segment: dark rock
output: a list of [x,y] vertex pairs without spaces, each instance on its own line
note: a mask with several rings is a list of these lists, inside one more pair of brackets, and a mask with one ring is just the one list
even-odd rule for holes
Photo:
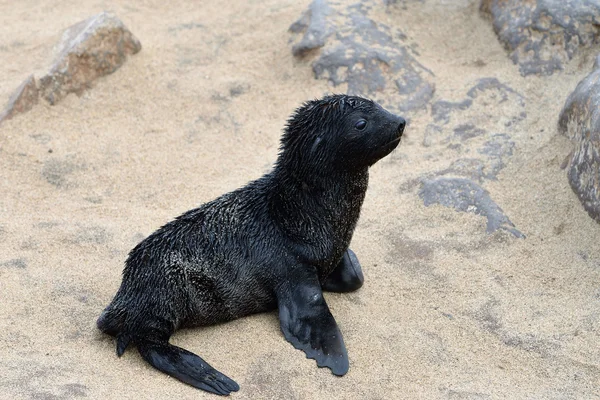
[[403,111],[421,108],[429,102],[434,92],[434,85],[430,80],[434,75],[414,58],[413,52],[406,43],[406,37],[399,31],[375,21],[368,16],[369,11],[374,5],[380,6],[379,2],[371,0],[355,3],[314,0],[300,18],[289,29],[296,40],[291,51],[297,58],[314,58],[312,66],[315,77],[319,79],[327,79],[335,86],[347,84],[347,93],[368,96],[394,110]]
[[475,127],[472,123],[463,124],[459,125],[454,128],[454,133],[456,137],[460,138],[461,141],[467,140],[471,138],[483,135],[486,131],[483,129]]
[[290,26],[289,31],[295,34],[300,34],[304,32],[304,34],[300,41],[293,45],[292,52],[294,56],[303,56],[313,50],[324,46],[326,40],[333,32],[333,25],[329,23],[328,17],[333,13],[326,0],[314,0],[300,18]]
[[135,54],[141,50],[141,44],[117,17],[107,12],[103,12],[68,28],[63,34],[59,49],[59,55],[49,73],[40,79],[40,93],[51,105],[64,98],[68,93],[80,93],[91,86],[93,82],[99,77],[113,73],[126,61],[128,55]]
[[472,105],[472,99],[466,99],[461,102],[453,102],[441,100],[436,102],[432,104],[432,114],[436,122],[448,123],[450,119],[449,114],[454,110],[465,110]]
[[600,68],[598,60],[593,72],[581,81],[567,99],[559,118],[559,131],[573,141],[575,148],[568,164],[568,179],[571,187],[591,217],[600,223]]
[[500,82],[496,77],[486,77],[478,80],[476,84],[467,92],[467,96],[473,99],[477,98],[482,93],[493,93],[493,95],[498,96],[496,100],[498,103],[502,103],[508,100],[512,97],[520,106],[525,106],[524,97],[509,86]]
[[8,104],[5,109],[0,115],[0,124],[3,120],[12,118],[16,114],[25,112],[29,110],[38,103],[39,95],[34,76],[30,75],[16,90],[9,100]]
[[[481,183],[485,180],[496,180],[498,174],[505,166],[508,159],[512,156],[515,145],[511,138],[509,133],[516,129],[522,129],[518,125],[526,118],[524,97],[514,89],[494,77],[486,77],[476,81],[466,92],[464,99],[459,101],[439,100],[432,104],[431,112],[435,123],[427,125],[424,136],[423,145],[427,147],[438,146],[454,150],[459,154],[470,153],[473,149],[479,154],[477,158],[470,156],[469,163],[457,168],[451,166],[436,175],[458,175],[467,177]],[[455,160],[455,162],[467,160],[463,158]],[[482,123],[486,125],[486,129],[481,128]]]
[[486,141],[478,151],[481,154],[488,156],[489,166],[487,165],[482,177],[489,180],[496,180],[498,174],[505,166],[505,159],[512,156],[515,145],[508,134],[494,134],[490,140]]
[[524,238],[524,235],[516,229],[514,225],[504,213],[500,207],[491,199],[488,192],[476,183],[468,179],[460,178],[451,178],[442,177],[432,180],[425,180],[418,195],[423,199],[425,206],[429,206],[433,204],[440,204],[447,207],[451,207],[459,211],[470,212],[487,217],[487,232],[492,233],[500,229],[507,231],[518,238]]
[[549,75],[558,70],[562,70],[564,63],[572,59],[575,54],[582,48],[587,48],[599,42],[600,8],[600,1],[594,0],[482,0],[480,9],[483,13],[491,16],[494,29],[500,40],[510,53],[511,60],[520,66],[520,73],[524,76],[532,74]]
[[[526,116],[523,110],[519,110],[525,106],[525,100],[523,96],[515,90],[494,77],[488,77],[477,80],[475,84],[467,91],[465,100],[455,102],[444,100],[438,100],[432,104],[431,112],[435,122],[441,125],[446,125],[453,122],[453,115],[458,115],[456,128],[461,125],[476,127],[477,124],[472,120],[476,118],[482,118],[486,123],[493,122],[501,122],[501,117],[508,116],[513,123],[522,121]],[[504,121],[499,127],[504,127],[508,125]],[[514,107],[515,104],[520,107]]]
[[484,178],[485,174],[484,170],[486,166],[482,160],[474,158],[461,158],[452,162],[449,167],[437,173],[431,175],[428,179],[434,176],[454,175],[463,176],[475,181],[482,182]]

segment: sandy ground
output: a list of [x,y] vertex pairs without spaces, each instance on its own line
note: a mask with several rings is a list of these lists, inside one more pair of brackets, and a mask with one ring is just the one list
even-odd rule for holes
[[[214,398],[151,369],[134,350],[117,359],[113,339],[95,330],[95,320],[117,290],[126,253],[145,236],[180,213],[239,186],[269,170],[276,157],[279,138],[285,119],[301,101],[344,89],[313,78],[309,62],[295,60],[290,52],[288,27],[308,5],[308,0],[218,1],[81,1],[1,0],[0,7],[0,99],[2,103],[31,72],[44,71],[63,29],[105,9],[116,13],[142,42],[143,50],[81,97],[71,95],[54,107],[43,105],[0,126],[0,399],[115,399]],[[247,399],[599,399],[600,375],[600,227],[583,211],[560,166],[572,146],[556,132],[556,119],[567,95],[590,70],[594,53],[572,61],[565,71],[549,77],[521,77],[472,0],[406,1],[374,13],[385,23],[399,27],[419,47],[420,61],[435,74],[435,99],[459,101],[480,77],[496,77],[523,95],[527,118],[509,131],[516,148],[496,180],[484,183],[487,190],[527,239],[517,239],[504,232],[485,234],[485,218],[439,206],[425,207],[412,180],[446,167],[454,156],[446,147],[422,145],[431,117],[429,110],[412,113],[405,140],[394,154],[372,168],[370,186],[352,246],[362,262],[367,283],[356,294],[325,295],[345,337],[351,363],[350,372],[341,379],[322,369],[282,339],[275,313],[253,316],[215,327],[177,332],[173,342],[198,354],[242,386],[234,398]],[[488,111],[511,114],[513,105],[490,103]],[[494,131],[499,121],[482,117],[477,126]]]

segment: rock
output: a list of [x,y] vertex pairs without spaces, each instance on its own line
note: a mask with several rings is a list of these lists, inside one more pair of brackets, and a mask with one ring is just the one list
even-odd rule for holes
[[489,140],[485,141],[482,146],[476,150],[483,157],[479,158],[470,157],[468,158],[459,158],[454,160],[449,167],[442,170],[425,175],[421,178],[429,179],[439,176],[446,176],[450,175],[457,176],[466,177],[477,182],[482,183],[487,180],[497,180],[498,173],[506,166],[505,161],[512,156],[515,144],[507,134],[496,134],[491,136]]
[[111,73],[118,69],[126,60],[128,55],[135,54],[141,50],[141,44],[117,17],[107,12],[103,12],[69,28],[63,33],[62,38],[58,46],[59,54],[49,72],[38,80],[38,84],[32,75],[21,85],[11,97],[7,106],[0,116],[0,121],[11,118],[16,114],[28,111],[37,103],[40,96],[53,105],[70,93],[81,94],[83,90],[90,88],[95,80],[100,77]]
[[30,75],[16,90],[9,100],[8,104],[5,109],[0,115],[0,122],[11,118],[16,114],[25,112],[29,110],[38,103],[39,94],[35,79],[33,75]]
[[511,140],[510,136],[506,134],[493,134],[488,141],[484,142],[483,146],[478,149],[478,153],[487,156],[487,165],[481,177],[484,179],[493,180],[497,180],[497,175],[506,165],[505,160],[513,155],[513,150],[515,146],[515,142]]
[[472,99],[466,99],[461,102],[452,102],[443,100],[437,101],[432,105],[432,111],[433,117],[436,122],[448,123],[450,121],[449,114],[454,110],[465,110],[469,108],[472,104]]
[[514,225],[504,213],[500,207],[492,200],[488,192],[476,183],[468,179],[460,178],[451,178],[441,177],[436,179],[424,181],[419,193],[419,196],[423,199],[425,206],[429,206],[433,204],[440,204],[447,207],[451,207],[459,211],[466,212],[470,212],[487,217],[487,233],[492,233],[498,230],[504,230],[519,238],[525,237]]
[[416,60],[414,52],[406,43],[406,36],[399,31],[377,22],[367,16],[373,6],[383,6],[378,2],[367,0],[359,3],[344,1],[313,0],[309,7],[297,21],[289,27],[294,39],[292,50],[293,55],[302,59],[313,59],[312,66],[315,78],[329,80],[335,87],[347,83],[347,92],[370,97],[392,110],[404,111],[422,108],[429,102],[434,93],[433,74]]
[[497,102],[502,103],[510,99],[511,95],[513,95],[515,100],[521,107],[524,106],[524,100],[523,96],[507,85],[502,83],[495,77],[480,78],[477,83],[467,92],[468,96],[473,99],[477,98],[480,94],[493,92]]
[[476,81],[466,89],[464,95],[452,101],[441,99],[432,104],[431,111],[433,122],[427,125],[424,136],[423,145],[431,149],[431,156],[449,163],[447,167],[430,172],[408,182],[400,188],[400,192],[412,189],[420,182],[419,196],[423,199],[425,205],[440,204],[464,212],[471,212],[487,217],[487,232],[491,233],[501,229],[518,238],[524,237],[482,186],[485,182],[497,180],[500,172],[507,164],[515,149],[515,143],[511,137],[515,131],[520,132],[525,118],[525,98],[513,88],[493,77],[484,77]]
[[470,123],[465,124],[460,124],[454,128],[454,136],[460,139],[460,141],[464,141],[485,134],[485,130],[477,127]]
[[510,58],[520,67],[520,73],[524,76],[532,74],[549,75],[563,68],[563,64],[571,59],[582,48],[587,48],[599,42],[598,26],[600,22],[600,0],[482,0],[480,8],[483,13],[491,16],[494,29],[500,40],[510,53]]
[[59,47],[59,54],[57,59],[47,75],[39,79],[41,96],[53,105],[70,93],[80,93],[91,86],[93,82],[99,77],[113,73],[126,61],[128,55],[135,54],[141,50],[141,44],[117,17],[104,11],[97,15],[70,27],[64,32]]
[[[464,100],[458,101],[438,100],[432,104],[431,111],[434,122],[427,125],[422,144],[427,147],[438,147],[440,151],[451,148],[458,157],[449,167],[437,173],[437,175],[458,175],[471,178],[481,183],[485,180],[496,180],[499,173],[505,166],[507,161],[512,155],[515,144],[511,137],[513,131],[521,129],[520,125],[526,117],[524,96],[492,76],[477,80],[466,92]],[[470,153],[469,158],[463,158],[465,153]],[[486,125],[486,130],[480,127]]]
[[560,114],[558,126],[560,132],[570,138],[574,143],[575,147],[568,165],[568,179],[572,189],[577,195],[583,206],[591,217],[600,223],[600,56],[594,67],[594,71],[581,81],[569,96]]

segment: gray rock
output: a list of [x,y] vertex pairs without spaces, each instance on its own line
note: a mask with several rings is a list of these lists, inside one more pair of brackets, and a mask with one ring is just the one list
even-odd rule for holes
[[513,155],[513,150],[515,146],[515,142],[511,140],[510,136],[506,134],[495,134],[487,141],[483,145],[478,151],[481,155],[486,155],[488,163],[483,173],[482,178],[490,180],[496,180],[498,174],[506,165],[505,160]]
[[482,183],[487,180],[496,180],[499,173],[506,165],[506,160],[512,156],[515,144],[507,134],[495,134],[480,147],[476,151],[484,157],[480,158],[459,158],[453,161],[448,168],[441,170],[424,177],[430,179],[435,176],[459,176],[466,177],[477,182]]
[[472,104],[472,99],[465,99],[464,101],[458,102],[452,102],[443,100],[437,101],[432,104],[432,113],[433,117],[436,122],[448,123],[450,121],[449,114],[454,110],[465,110],[469,108]]
[[464,212],[470,212],[487,217],[487,225],[486,232],[492,233],[498,230],[504,230],[519,238],[525,237],[514,225],[504,213],[500,207],[492,200],[488,192],[476,183],[468,179],[460,178],[451,178],[441,177],[436,179],[424,181],[419,193],[419,196],[423,199],[425,206],[429,206],[433,204],[438,204]]
[[[524,96],[495,77],[486,77],[478,80],[467,90],[464,99],[459,101],[438,100],[432,104],[431,111],[434,123],[427,125],[424,134],[423,145],[427,147],[443,147],[456,150],[457,158],[447,169],[440,171],[437,175],[459,175],[473,179],[481,183],[485,180],[495,180],[512,155],[515,144],[509,135],[516,129],[522,129],[520,125],[526,117]],[[480,127],[485,123],[486,129]],[[463,158],[466,153],[469,157]]]
[[522,107],[525,105],[524,97],[516,91],[507,85],[502,83],[496,77],[486,77],[478,80],[477,83],[466,93],[470,98],[475,99],[482,93],[492,91],[497,94],[496,102],[502,103],[512,98]]
[[486,164],[482,160],[475,158],[459,158],[452,162],[448,168],[433,174],[429,177],[451,175],[466,177],[474,181],[481,183],[487,175],[485,172]]
[[[480,79],[467,91],[465,100],[457,101],[438,100],[432,104],[431,111],[434,120],[436,124],[447,125],[452,119],[452,115],[456,114],[460,114],[460,124],[472,124],[472,122],[463,122],[466,114],[484,115],[486,121],[497,121],[499,115],[508,115],[514,123],[523,120],[526,116],[523,110],[515,112],[514,103],[522,108],[525,106],[525,100],[523,96],[515,90],[494,77],[486,77]],[[505,108],[500,112],[500,108]],[[464,112],[470,110],[468,114]]]
[[0,115],[0,124],[3,120],[7,120],[11,118],[16,114],[25,112],[29,110],[38,103],[39,95],[34,76],[30,75],[16,90],[9,100],[9,101],[5,109]]
[[464,141],[475,137],[480,136],[486,133],[485,129],[478,128],[474,125],[470,123],[460,124],[454,128],[454,135],[462,141]]
[[582,48],[587,48],[599,42],[598,24],[600,26],[600,0],[482,0],[480,9],[483,13],[491,16],[494,29],[500,40],[510,53],[510,57],[520,68],[520,73],[524,76],[532,74],[549,75],[558,70],[562,70],[564,63],[572,59],[575,54]]
[[289,27],[293,37],[292,53],[299,58],[313,58],[312,68],[316,79],[328,79],[334,86],[347,84],[347,93],[368,96],[394,110],[403,111],[421,108],[429,102],[434,93],[433,74],[416,60],[414,53],[406,43],[406,37],[399,31],[377,22],[367,16],[373,6],[383,7],[381,3],[370,0],[357,3],[328,0],[314,0],[300,18]]
[[568,179],[571,187],[591,217],[600,223],[600,69],[599,62],[597,59],[594,71],[580,82],[567,99],[559,118],[559,131],[573,141],[575,147],[568,165]]

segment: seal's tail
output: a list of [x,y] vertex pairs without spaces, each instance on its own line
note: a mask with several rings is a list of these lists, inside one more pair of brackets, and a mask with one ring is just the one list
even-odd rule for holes
[[[182,348],[169,344],[168,340],[174,329],[169,323],[156,323],[151,327],[131,329],[131,324],[135,325],[135,321],[129,320],[123,307],[115,306],[111,303],[104,311],[97,321],[97,325],[100,330],[117,338],[117,345],[116,352],[119,357],[123,354],[130,343],[136,344],[140,354],[147,362],[157,369],[169,375],[195,387],[209,392],[221,395],[228,395],[234,391],[238,391],[240,387],[237,383],[213,368],[200,357]],[[138,318],[142,320],[148,320],[151,318]]]
[[169,375],[197,388],[213,393],[221,395],[228,395],[232,392],[239,390],[239,386],[236,382],[214,369],[200,357],[182,348],[172,345],[167,342],[159,342],[146,339],[134,339],[135,342],[142,357],[155,368]]

